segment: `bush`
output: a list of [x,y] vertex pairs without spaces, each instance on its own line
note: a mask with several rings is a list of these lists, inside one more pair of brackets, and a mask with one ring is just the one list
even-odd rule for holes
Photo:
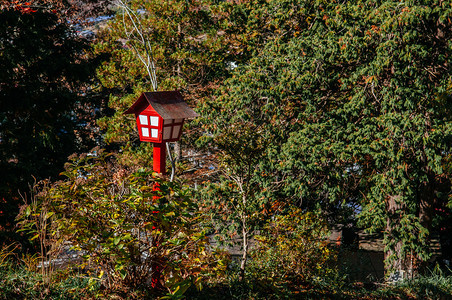
[[257,248],[252,254],[252,261],[250,270],[263,280],[274,284],[291,283],[295,284],[310,283],[328,278],[337,274],[335,268],[336,252],[329,247],[327,240],[328,232],[326,224],[319,216],[312,213],[304,213],[298,208],[291,208],[287,214],[277,216],[265,226],[261,235],[256,236],[256,240],[258,241]]
[[72,248],[83,253],[84,266],[91,266],[91,270],[111,288],[118,285],[134,288],[148,286],[152,279],[155,285],[165,285],[171,293],[182,294],[192,282],[199,283],[203,274],[216,271],[222,268],[206,249],[207,239],[197,223],[199,217],[198,208],[190,199],[190,190],[178,183],[172,183],[153,177],[151,172],[141,169],[131,169],[119,163],[114,155],[97,151],[95,155],[73,156],[65,167],[66,180],[55,183],[45,192],[38,193],[38,205],[29,206],[22,210],[20,225],[26,230],[35,233],[37,226],[33,216],[44,210],[52,226],[47,227],[51,232],[45,236],[59,236],[59,241],[71,242]]

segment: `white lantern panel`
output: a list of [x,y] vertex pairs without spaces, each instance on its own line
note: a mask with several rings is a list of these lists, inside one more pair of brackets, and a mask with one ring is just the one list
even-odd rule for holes
[[158,136],[158,129],[151,129],[151,137],[153,138],[157,138]]
[[164,122],[165,126],[167,124],[172,124],[173,120],[174,119],[165,119]]
[[148,125],[148,117],[145,115],[139,115],[139,120],[141,125]]
[[182,123],[183,119],[175,119],[175,123]]
[[173,128],[172,138],[177,138],[179,135],[180,130],[181,126],[179,125],[175,126]]
[[167,140],[171,138],[171,127],[169,126],[165,126],[167,127],[163,127],[163,140]]
[[149,137],[149,129],[147,128],[141,128],[142,132],[142,136],[145,137]]
[[150,116],[151,126],[158,126],[159,122],[159,117],[155,116]]

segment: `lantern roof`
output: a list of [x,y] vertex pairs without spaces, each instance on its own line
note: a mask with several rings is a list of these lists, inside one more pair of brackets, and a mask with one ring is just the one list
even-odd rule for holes
[[159,91],[157,92],[143,92],[139,98],[135,102],[124,114],[138,114],[150,105],[163,119],[181,119],[194,118],[199,115],[189,107],[183,99],[182,94],[178,91]]

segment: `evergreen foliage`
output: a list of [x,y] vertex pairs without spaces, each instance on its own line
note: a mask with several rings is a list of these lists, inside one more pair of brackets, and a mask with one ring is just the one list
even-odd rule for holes
[[19,197],[18,190],[25,192],[29,183],[33,181],[33,176],[40,179],[50,176],[57,176],[68,156],[78,150],[93,146],[91,132],[84,130],[90,118],[95,118],[88,97],[82,97],[83,93],[87,93],[86,87],[92,81],[95,64],[89,57],[89,45],[77,37],[67,23],[49,10],[42,9],[35,11],[2,8],[0,12],[0,64],[1,68],[0,81],[0,201],[1,227],[12,228],[14,218],[18,211]]
[[[218,97],[204,110],[205,114],[213,107],[212,129],[221,134],[234,124],[250,122],[273,141],[255,169],[258,180],[265,180],[264,169],[283,182],[284,193],[295,203],[307,209],[319,208],[332,216],[355,207],[350,213],[359,213],[360,224],[373,231],[385,231],[388,274],[397,271],[414,274],[430,256],[428,248],[436,208],[444,208],[450,193],[450,174],[443,169],[450,159],[451,129],[450,65],[451,43],[450,3],[436,2],[425,5],[417,2],[401,3],[397,1],[349,1],[342,3],[311,1],[267,1],[267,9],[255,8],[260,12],[266,12],[275,17],[272,24],[285,29],[270,36],[261,51],[227,80]],[[291,18],[289,23],[285,18],[289,13]]]

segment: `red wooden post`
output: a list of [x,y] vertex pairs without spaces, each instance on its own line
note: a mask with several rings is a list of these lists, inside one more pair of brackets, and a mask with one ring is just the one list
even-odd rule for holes
[[[162,175],[166,175],[166,145],[163,141],[163,143],[153,143],[153,171]],[[151,284],[152,288],[162,288],[160,281],[162,276],[161,271],[162,268],[161,263],[162,263],[161,259],[156,259],[152,265],[153,275],[151,279]],[[159,191],[160,189],[159,184],[155,181],[153,188],[154,191]],[[159,241],[156,241],[154,246],[159,247]],[[158,210],[152,213],[157,215]],[[158,199],[158,196],[154,196],[154,199]]]
[[154,143],[153,154],[153,171],[160,174],[165,175],[166,173],[166,144],[164,143]]

